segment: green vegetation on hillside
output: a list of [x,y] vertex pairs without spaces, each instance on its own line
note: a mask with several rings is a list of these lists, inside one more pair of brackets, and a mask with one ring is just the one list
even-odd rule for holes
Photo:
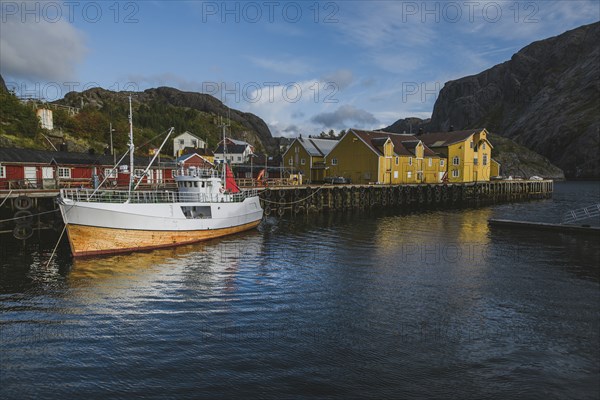
[[24,104],[13,94],[6,92],[0,92],[0,134],[33,139],[41,130],[40,125],[34,109],[26,104]]
[[[217,115],[211,114],[188,108],[173,106],[157,100],[152,100],[148,103],[134,104],[133,110],[134,139],[139,154],[146,153],[150,148],[159,147],[170,127],[175,127],[173,136],[188,131],[208,142],[209,148],[214,149],[221,137],[222,131],[219,125],[220,121]],[[127,147],[129,127],[128,117],[129,111],[127,102],[105,101],[101,106],[87,105],[77,114],[73,116],[66,111],[60,109],[54,112],[54,127],[74,138],[87,140],[92,148],[100,151],[110,143],[110,123],[113,129],[113,144],[116,154],[125,151]],[[245,128],[240,124],[232,121],[228,130],[234,132],[242,132]],[[168,140],[162,154],[172,154],[172,140]]]

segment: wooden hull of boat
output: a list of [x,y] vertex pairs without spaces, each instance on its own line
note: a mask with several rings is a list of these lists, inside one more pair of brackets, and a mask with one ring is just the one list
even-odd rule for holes
[[66,228],[71,249],[74,257],[80,257],[130,252],[163,248],[199,242],[237,233],[255,228],[261,222],[259,220],[247,224],[219,229],[184,231],[151,231],[107,228],[69,224]]

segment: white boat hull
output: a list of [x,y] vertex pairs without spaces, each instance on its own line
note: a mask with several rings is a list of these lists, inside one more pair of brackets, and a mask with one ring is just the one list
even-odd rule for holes
[[[112,203],[75,201],[63,198],[60,208],[66,227],[72,252],[75,257],[135,251],[174,246],[206,240],[235,233],[254,228],[260,223],[263,213],[258,197],[249,197],[240,202],[200,203],[187,202],[181,203]],[[183,211],[193,209],[204,210],[204,215],[189,215]]]

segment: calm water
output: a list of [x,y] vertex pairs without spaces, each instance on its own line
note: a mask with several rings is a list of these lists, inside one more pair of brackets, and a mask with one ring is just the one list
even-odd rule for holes
[[487,218],[500,217],[559,222],[563,211],[600,201],[599,183],[556,183],[554,199],[465,210],[438,211],[405,215],[396,211],[324,215],[285,219],[267,219],[258,230],[220,240],[171,250],[72,262],[66,246],[60,246],[57,257],[46,267],[56,235],[25,246],[2,237],[0,297],[0,399],[49,398],[217,398],[221,397],[308,398],[450,398],[497,399],[520,398],[596,398],[600,397],[599,286],[600,246],[597,239],[550,233],[489,229]]

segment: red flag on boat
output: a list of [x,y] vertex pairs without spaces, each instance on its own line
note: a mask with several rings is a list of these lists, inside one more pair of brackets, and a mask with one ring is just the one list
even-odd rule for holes
[[238,187],[232,172],[228,165],[226,163],[226,179],[225,188],[232,193],[236,193],[240,192],[240,191],[239,187]]

